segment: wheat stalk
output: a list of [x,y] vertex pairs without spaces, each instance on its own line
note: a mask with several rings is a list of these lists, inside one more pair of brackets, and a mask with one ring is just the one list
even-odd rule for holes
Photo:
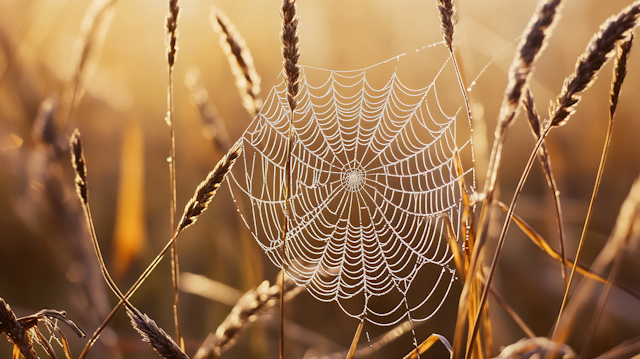
[[640,14],[640,2],[636,1],[617,15],[611,17],[601,25],[600,30],[593,36],[584,52],[577,60],[574,72],[565,79],[562,89],[554,105],[550,108],[549,115],[550,120],[549,125],[556,127],[564,125],[575,111],[575,107],[581,98],[580,93],[590,87],[596,78],[597,72],[612,55],[618,43],[628,38],[633,28],[637,26],[637,21]]
[[230,171],[238,158],[242,153],[242,138],[233,145],[229,151],[217,164],[211,172],[207,175],[206,179],[199,184],[194,195],[187,203],[177,229],[177,233],[192,225],[203,212],[207,209],[210,202],[226,176]]
[[[285,186],[284,190],[285,206],[285,213],[283,233],[283,243],[282,248],[284,255],[286,259],[286,245],[287,235],[289,228],[289,216],[291,211],[289,201],[291,194],[291,158],[293,147],[293,118],[297,103],[296,97],[299,91],[300,69],[298,63],[300,55],[298,45],[299,40],[298,31],[298,20],[296,0],[283,0],[281,13],[283,21],[280,36],[282,44],[282,50],[284,74],[288,102],[290,111],[289,116],[289,127],[287,139],[287,146],[285,172]],[[284,301],[280,301],[280,333],[279,358],[283,359],[284,355]],[[285,264],[283,260],[282,267],[282,283],[284,283],[284,274]]]
[[[568,288],[568,278],[566,266],[567,260],[565,245],[565,234],[564,225],[558,187],[552,170],[550,157],[545,143],[542,141],[538,155],[540,161],[547,180],[547,183],[550,189],[554,203],[560,246],[560,251],[562,258],[561,273],[564,283],[564,287]],[[521,104],[525,111],[526,116],[531,129],[536,139],[540,138],[542,128],[532,95],[528,87],[526,87],[523,94]]]
[[[575,107],[581,97],[580,92],[585,90],[593,83],[600,68],[613,54],[614,49],[620,44],[628,41],[631,47],[632,29],[637,26],[640,13],[640,1],[636,1],[617,15],[611,17],[601,25],[600,30],[593,36],[585,50],[576,63],[574,72],[565,79],[564,85],[558,97],[556,107],[550,110],[550,119],[547,132],[552,128],[564,125],[575,111]],[[617,105],[617,94],[613,91],[610,97],[610,115],[605,140],[593,191],[578,246],[575,263],[578,262],[582,249],[586,232],[590,222],[594,202],[598,192],[610,143],[613,123],[613,114]],[[575,272],[575,265],[573,266],[557,319],[555,331],[558,326],[568,299],[569,292]],[[624,76],[618,77],[614,75],[612,91],[621,86]],[[615,63],[620,67],[620,59]],[[622,63],[626,68],[626,59]]]
[[[613,125],[613,120],[622,84],[626,75],[627,59],[633,43],[633,34],[630,34],[626,40],[617,46],[617,55],[614,64],[614,71],[610,96],[610,110],[606,135],[597,175],[591,198],[579,243],[576,256],[576,264],[579,258],[586,233],[591,216],[593,206],[601,181],[603,171],[610,144]],[[570,288],[576,268],[575,264],[572,269],[568,287],[565,291],[561,308],[556,321],[556,331],[560,322],[564,308],[567,302]],[[602,298],[606,298],[605,294],[610,290],[610,285],[606,285]],[[616,274],[614,270],[610,275]]]
[[236,85],[239,89],[243,104],[246,110],[253,116],[257,115],[262,105],[262,100],[260,97],[260,76],[257,74],[251,53],[244,39],[235,26],[225,14],[219,9],[212,7],[211,14],[211,22],[214,29],[220,36],[220,45],[228,59],[233,74],[236,80]]
[[[174,118],[173,71],[177,55],[177,37],[178,19],[180,11],[179,0],[169,0],[169,14],[166,19],[166,35],[167,53],[168,73],[169,81],[167,94],[168,106],[167,115],[165,119],[169,127],[170,146],[168,159],[169,165],[170,201],[169,205],[170,209],[170,235],[173,235],[176,230],[176,224],[175,220],[176,212],[176,167]],[[171,265],[173,296],[173,301],[174,321],[176,334],[176,338],[182,348],[185,349],[180,326],[179,301],[179,264],[177,248],[175,242],[171,247]]]
[[[124,304],[124,299],[129,299],[157,266],[164,257],[167,252],[176,241],[180,232],[176,231],[157,256],[153,260],[143,272],[110,313],[96,330],[85,346],[79,358],[82,359],[87,355],[89,350],[95,343],[101,333],[117,312]],[[201,214],[207,207],[204,203],[208,204],[216,192],[215,190],[210,192],[203,191],[203,197],[198,195],[198,189],[194,197],[197,203],[194,205],[187,205],[185,209],[185,213],[195,213],[189,208],[199,208],[197,215]],[[223,167],[231,168],[231,164],[227,164],[230,155],[228,153],[216,166],[216,168]],[[228,171],[222,174],[222,177],[214,176],[218,182],[208,185],[217,189],[228,173]],[[180,222],[192,224],[195,220],[197,216],[192,218],[188,215],[187,219],[183,218]],[[209,196],[205,202],[204,196]],[[185,225],[182,229],[186,228],[189,225]]]
[[[562,0],[541,0],[528,25],[524,31],[509,72],[509,83],[505,91],[496,129],[494,142],[488,168],[484,189],[484,200],[480,215],[476,242],[471,257],[469,271],[460,297],[454,342],[454,356],[459,359],[462,355],[462,342],[465,320],[468,309],[467,301],[469,300],[472,282],[474,281],[481,252],[486,240],[489,221],[497,175],[500,166],[502,150],[509,124],[513,121],[523,88],[527,85],[533,70],[533,66],[545,44]],[[474,328],[468,341],[466,357],[471,354],[479,326],[482,310],[478,310],[474,324]],[[487,290],[491,285],[495,268],[488,275],[479,308],[483,308],[487,295]],[[500,254],[501,246],[496,249],[496,257]]]
[[[576,67],[576,71],[565,81],[565,85],[558,98],[559,109],[550,111],[550,119],[536,144],[523,172],[515,191],[504,223],[498,241],[498,245],[494,255],[490,272],[487,281],[487,286],[490,286],[506,236],[516,204],[532,165],[534,159],[550,129],[563,125],[573,111],[573,107],[579,98],[579,92],[587,88],[590,83],[594,80],[597,72],[609,56],[607,52],[611,52],[619,42],[627,38],[629,32],[637,23],[637,19],[640,14],[640,1],[636,1],[633,5],[626,8],[617,15],[610,18],[602,25],[599,32],[595,34],[586,50],[579,58]],[[478,326],[477,318],[470,340],[471,344],[475,339]],[[565,302],[571,285],[574,269],[572,271],[563,302]],[[480,306],[484,306],[487,296],[487,288],[484,289]],[[581,240],[578,248],[575,263],[577,263],[583,240]],[[604,162],[604,154],[601,160],[600,174]],[[481,215],[481,225],[483,220],[484,206]],[[572,99],[567,102],[560,100],[565,98]],[[480,231],[486,230],[485,226],[481,226]],[[595,182],[599,184],[599,174]],[[565,117],[558,115],[565,113]],[[592,203],[595,196],[595,191],[592,199]],[[472,346],[469,351],[473,351]],[[499,129],[495,132],[499,133]]]

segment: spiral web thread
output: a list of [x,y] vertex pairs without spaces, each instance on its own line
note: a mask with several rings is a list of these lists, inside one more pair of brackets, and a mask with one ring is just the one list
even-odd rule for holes
[[[440,107],[436,89],[436,81],[449,61],[441,67],[433,81],[423,88],[412,89],[404,85],[393,68],[386,84],[375,87],[368,79],[368,72],[400,61],[400,56],[364,69],[352,71],[333,71],[303,66],[299,104],[293,115],[293,150],[291,156],[291,176],[290,215],[285,215],[284,189],[289,113],[284,82],[273,88],[260,112],[243,134],[244,153],[232,172],[229,182],[233,199],[247,201],[251,204],[249,213],[241,213],[249,230],[273,263],[284,270],[297,284],[306,286],[308,292],[321,301],[335,301],[350,316],[379,325],[392,325],[406,318],[419,321],[429,319],[444,302],[456,273],[449,265],[453,257],[447,242],[447,229],[443,216],[450,217],[455,231],[459,224],[460,193],[453,158],[454,148],[471,150],[470,136],[457,144],[456,116],[447,116]],[[411,285],[420,272],[428,273],[414,289]],[[284,247],[283,225],[287,217],[290,222]],[[408,300],[410,291],[416,292],[417,300]],[[307,82],[311,78],[320,79],[317,86]],[[463,174],[473,177],[473,168]]]

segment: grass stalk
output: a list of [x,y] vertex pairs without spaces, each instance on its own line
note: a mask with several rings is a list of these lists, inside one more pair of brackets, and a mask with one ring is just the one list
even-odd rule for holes
[[[298,19],[296,0],[283,0],[281,14],[283,19],[282,28],[280,35],[282,44],[282,50],[284,74],[287,87],[287,96],[289,107],[289,121],[287,141],[287,155],[285,169],[285,185],[284,189],[285,207],[285,216],[282,242],[283,259],[282,266],[282,278],[281,283],[284,283],[284,277],[287,252],[286,244],[290,223],[291,208],[289,203],[291,194],[291,158],[293,147],[293,122],[294,112],[297,106],[297,102],[296,97],[299,91],[300,73],[300,68],[298,64],[300,55],[299,50]],[[280,332],[279,355],[280,359],[284,359],[284,301],[280,300]]]
[[[633,4],[624,9],[617,15],[611,17],[601,25],[600,30],[592,38],[585,51],[579,58],[576,63],[574,72],[567,78],[554,107],[552,107],[550,114],[550,126],[562,126],[575,111],[575,107],[581,98],[580,93],[588,88],[595,80],[598,71],[611,56],[614,50],[621,42],[626,41],[630,38],[632,29],[636,26],[640,12],[640,1],[635,1]],[[578,246],[575,263],[578,263],[591,217],[593,207],[601,181],[605,163],[610,144],[615,106],[612,102],[605,141],[587,214]],[[558,327],[562,314],[567,303],[569,293],[575,272],[575,265],[571,272],[554,330],[554,334]],[[614,102],[617,104],[617,97]]]
[[[475,279],[475,275],[480,259],[480,255],[486,241],[489,222],[498,172],[500,167],[502,150],[505,141],[508,128],[514,119],[515,115],[523,90],[527,84],[533,70],[533,65],[544,45],[545,41],[558,12],[562,0],[541,0],[523,35],[509,72],[509,83],[505,91],[497,125],[484,188],[484,199],[479,219],[476,241],[470,260],[469,271],[460,297],[454,342],[454,357],[458,359],[462,357],[462,343],[466,317],[469,309],[467,303],[471,293],[471,284]],[[491,275],[486,283],[489,288],[491,282]],[[467,340],[469,344],[474,341],[473,336]]]
[[[601,181],[603,171],[611,140],[613,125],[613,120],[618,101],[620,89],[626,75],[626,63],[633,41],[633,34],[631,34],[628,39],[618,46],[617,56],[615,60],[614,69],[614,73],[610,95],[610,110],[606,134],[597,174],[585,221],[583,227],[576,255],[576,264],[578,261],[591,217],[593,207]],[[560,311],[557,318],[554,333],[557,329],[564,309],[567,303],[569,291],[575,272],[575,264],[571,272],[569,283],[564,295]]]
[[[567,258],[566,251],[564,223],[560,198],[560,194],[551,165],[550,156],[544,141],[540,148],[539,159],[549,187],[551,191],[552,197],[554,203],[556,223],[559,238],[560,252],[562,258],[561,273],[564,283],[564,288],[568,288]],[[522,107],[524,108],[531,130],[537,140],[539,136],[542,128],[530,89],[527,87],[522,98]]]
[[[170,200],[170,236],[176,232],[176,213],[177,209],[176,200],[176,166],[175,143],[174,116],[174,100],[173,77],[173,71],[177,53],[177,30],[179,13],[180,11],[179,0],[169,0],[169,14],[166,19],[167,50],[168,72],[168,89],[167,93],[168,109],[166,120],[169,128],[170,145],[168,162],[169,166]],[[179,298],[179,265],[178,250],[175,241],[171,246],[171,266],[173,293],[173,302],[174,322],[176,334],[176,339],[183,351],[184,349],[184,342],[180,325]]]
[[[209,204],[227,175],[242,152],[242,140],[239,140],[219,162],[209,174],[203,182],[198,186],[194,195],[185,207],[183,214],[176,231],[157,256],[152,261],[127,292],[123,295],[124,299],[129,299],[133,294],[156,267],[176,241],[180,233],[187,228],[195,223],[198,217],[207,209]],[[85,346],[78,359],[84,359],[91,348],[95,344],[101,333],[119,310],[123,307],[124,301],[120,300],[103,322],[96,330]]]
[[[632,33],[628,40],[624,42],[617,47],[617,55],[615,59],[613,77],[610,93],[610,101],[609,124],[613,124],[613,119],[617,106],[620,90],[626,76],[627,70],[627,62],[630,51],[633,44],[634,35]],[[612,287],[611,283],[616,276],[620,268],[623,256],[623,252],[617,252],[606,284],[600,296],[595,312],[585,339],[585,345],[582,350],[581,357],[583,357],[594,334],[598,323],[604,309],[605,304]]]

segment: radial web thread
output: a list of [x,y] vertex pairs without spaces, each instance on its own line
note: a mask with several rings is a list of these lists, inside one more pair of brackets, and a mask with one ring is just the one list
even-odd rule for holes
[[[459,140],[456,133],[461,125],[470,131],[467,119],[461,124],[442,110],[436,89],[437,80],[449,64],[445,62],[426,86],[414,90],[404,85],[393,66],[402,56],[357,71],[333,71],[303,66],[299,104],[293,115],[291,166],[290,213],[286,214],[284,187],[290,114],[283,82],[273,88],[260,112],[243,134],[243,155],[233,170],[229,182],[233,198],[251,205],[241,216],[254,237],[273,263],[284,270],[297,284],[306,286],[308,292],[321,301],[335,301],[350,316],[380,325],[392,325],[404,319],[427,320],[438,310],[447,296],[455,276],[444,216],[450,218],[455,231],[459,226],[460,189],[453,159],[454,149],[471,151],[470,135]],[[391,66],[386,82],[371,83],[369,73]],[[289,220],[289,230],[284,240],[284,220]],[[473,178],[473,167],[469,166],[464,175]]]

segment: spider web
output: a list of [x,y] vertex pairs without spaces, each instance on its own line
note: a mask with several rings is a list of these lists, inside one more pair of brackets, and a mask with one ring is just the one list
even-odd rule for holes
[[[298,106],[293,115],[291,166],[290,213],[286,215],[284,187],[290,114],[283,81],[272,89],[261,111],[242,135],[244,151],[233,170],[229,181],[232,197],[250,205],[242,217],[254,237],[272,262],[319,300],[337,302],[347,315],[379,325],[392,325],[404,319],[426,320],[436,313],[449,293],[456,272],[450,265],[452,254],[448,245],[445,217],[450,218],[455,232],[459,226],[461,196],[453,158],[454,148],[472,153],[469,121],[459,124],[455,115],[446,115],[438,98],[436,83],[445,70],[453,71],[447,57],[425,86],[409,87],[400,79],[397,68],[405,54],[364,69],[349,71],[335,71],[303,66]],[[459,126],[466,129],[461,142],[457,135]],[[284,240],[284,221],[289,220],[289,229]],[[475,177],[470,165],[464,176]]]

